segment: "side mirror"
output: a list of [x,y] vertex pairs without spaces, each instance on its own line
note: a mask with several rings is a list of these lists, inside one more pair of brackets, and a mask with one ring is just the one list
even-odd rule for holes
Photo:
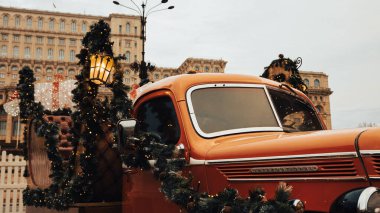
[[134,137],[136,122],[137,124],[136,120],[132,119],[128,119],[130,120],[123,120],[119,121],[117,126],[118,130],[118,146],[120,153],[124,153],[125,146],[129,138],[133,138]]

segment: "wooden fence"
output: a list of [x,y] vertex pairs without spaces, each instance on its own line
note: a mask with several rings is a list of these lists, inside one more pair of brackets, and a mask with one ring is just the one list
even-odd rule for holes
[[23,177],[24,172],[26,164],[26,162],[22,157],[18,156],[14,156],[11,154],[7,155],[5,151],[2,151],[1,155],[0,168],[0,213],[25,212],[25,207],[23,206],[22,193],[26,187],[27,183],[26,178]]

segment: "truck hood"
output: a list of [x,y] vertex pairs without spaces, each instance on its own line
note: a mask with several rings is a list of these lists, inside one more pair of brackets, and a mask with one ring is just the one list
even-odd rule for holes
[[[215,145],[211,147],[206,155],[206,160],[222,160],[235,159],[233,160],[265,157],[268,158],[273,157],[306,155],[341,154],[356,154],[355,145],[355,140],[361,132],[366,131],[366,129],[352,129],[348,130],[330,130],[311,132],[295,132],[293,133],[277,132],[264,133],[259,135],[249,135],[221,138],[214,140]],[[366,144],[366,149],[371,149],[370,145]],[[376,129],[379,136],[380,136],[380,129]]]

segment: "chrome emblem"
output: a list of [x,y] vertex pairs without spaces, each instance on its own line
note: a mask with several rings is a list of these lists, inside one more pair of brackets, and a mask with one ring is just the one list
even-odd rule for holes
[[291,166],[273,167],[261,167],[251,168],[250,171],[251,172],[255,174],[274,173],[287,173],[306,172],[314,172],[319,170],[319,167],[315,165],[308,165],[306,166]]

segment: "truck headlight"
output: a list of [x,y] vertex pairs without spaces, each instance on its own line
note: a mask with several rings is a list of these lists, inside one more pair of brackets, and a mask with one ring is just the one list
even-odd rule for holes
[[380,190],[375,187],[368,187],[362,191],[359,197],[357,205],[358,211],[359,212],[379,213],[380,213]]

